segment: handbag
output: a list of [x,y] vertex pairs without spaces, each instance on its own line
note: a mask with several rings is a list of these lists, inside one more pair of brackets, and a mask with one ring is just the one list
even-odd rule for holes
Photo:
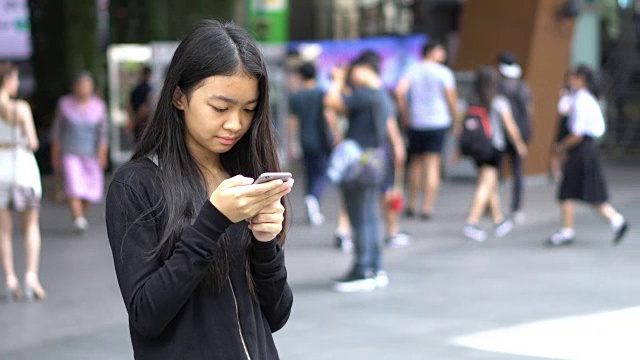
[[373,110],[374,127],[378,141],[378,146],[373,148],[363,149],[355,140],[349,139],[343,141],[337,145],[330,155],[327,173],[330,180],[335,184],[345,189],[369,187],[379,186],[384,180],[386,173],[386,154],[383,144],[386,135],[379,125],[379,121],[380,111]]

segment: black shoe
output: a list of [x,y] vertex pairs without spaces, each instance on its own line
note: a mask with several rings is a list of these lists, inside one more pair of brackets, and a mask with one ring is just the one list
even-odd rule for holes
[[376,289],[377,283],[375,274],[371,271],[364,271],[354,270],[342,278],[335,280],[333,289],[338,292],[348,293],[355,292],[359,292],[372,291]]
[[415,216],[415,212],[412,209],[408,208],[404,210],[404,216],[408,218],[411,218]]
[[626,234],[628,230],[629,226],[628,222],[625,221],[620,227],[616,230],[615,235],[613,242],[614,245],[619,245],[623,238]]
[[421,213],[419,217],[421,221],[427,221],[431,220],[432,216],[430,213]]

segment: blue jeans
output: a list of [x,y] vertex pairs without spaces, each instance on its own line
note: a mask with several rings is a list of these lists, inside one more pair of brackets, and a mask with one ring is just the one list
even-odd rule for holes
[[352,237],[354,241],[355,249],[355,257],[354,270],[363,272],[370,271],[376,272],[382,269],[382,262],[381,245],[382,235],[380,226],[382,221],[380,214],[379,193],[376,187],[368,188],[343,190],[343,196],[346,209],[352,228]]
[[304,160],[306,175],[306,195],[313,195],[319,201],[324,190],[327,176],[326,174],[328,159],[328,155],[323,153],[315,154],[317,153],[304,153]]

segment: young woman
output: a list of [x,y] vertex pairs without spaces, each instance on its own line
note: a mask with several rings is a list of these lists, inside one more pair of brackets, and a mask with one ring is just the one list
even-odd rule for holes
[[288,284],[282,246],[285,242],[283,197],[291,191],[293,180],[284,183],[280,180],[259,184],[252,184],[261,173],[279,171],[272,121],[270,117],[267,69],[261,53],[248,33],[236,25],[207,21],[199,24],[179,45],[170,64],[154,116],[144,133],[132,159],[115,173],[107,195],[106,211],[107,229],[118,281],[129,316],[130,332],[135,358],[143,359],[278,359],[272,335],[287,323],[292,305],[292,294]]
[[498,94],[498,84],[499,78],[495,70],[489,67],[481,67],[477,72],[474,88],[478,104],[486,109],[490,120],[492,135],[493,154],[489,160],[476,161],[478,172],[477,185],[473,201],[464,230],[464,236],[476,241],[485,241],[488,235],[486,231],[478,227],[479,220],[489,206],[495,226],[495,236],[500,237],[504,236],[512,230],[513,224],[511,220],[505,220],[501,209],[498,188],[498,170],[500,166],[503,153],[506,147],[506,140],[503,128],[505,129],[520,156],[525,157],[527,153],[527,148],[521,136],[517,126],[512,116],[508,100],[503,96]]
[[575,239],[574,223],[575,219],[575,199],[588,203],[605,219],[609,222],[614,233],[613,240],[615,244],[620,242],[628,230],[628,224],[623,216],[612,206],[608,202],[608,194],[606,182],[600,161],[598,147],[594,140],[602,136],[605,131],[605,124],[602,112],[596,99],[595,76],[593,72],[589,67],[582,65],[577,67],[570,73],[569,82],[574,94],[568,122],[569,133],[554,146],[557,154],[567,153],[567,159],[564,166],[562,179],[558,196],[562,213],[562,228],[549,238],[549,243],[555,246],[569,244]]
[[73,216],[74,226],[77,231],[82,232],[88,228],[86,213],[91,203],[99,202],[103,198],[104,180],[103,172],[107,165],[108,151],[108,122],[105,102],[94,95],[94,84],[90,73],[82,72],[74,80],[72,93],[61,98],[58,103],[57,113],[52,130],[52,164],[56,172],[62,171],[65,183],[65,190]]
[[[29,300],[46,298],[46,294],[38,278],[41,241],[39,222],[39,209],[42,192],[40,174],[33,152],[38,148],[39,144],[29,104],[24,101],[11,99],[16,96],[19,85],[18,69],[9,63],[0,63],[0,253],[2,257],[2,263],[6,278],[4,297],[18,299],[25,297]],[[12,230],[13,226],[10,208],[18,211],[21,215],[26,257],[26,267],[24,293],[21,288],[14,267],[12,241]]]

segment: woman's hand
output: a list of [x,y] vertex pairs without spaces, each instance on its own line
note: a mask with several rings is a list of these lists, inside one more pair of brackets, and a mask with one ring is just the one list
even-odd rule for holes
[[253,184],[253,179],[238,175],[222,182],[210,197],[211,203],[230,220],[235,223],[252,218],[272,203],[279,201],[282,197],[290,192],[293,186],[294,180],[292,179],[286,182],[279,180],[270,181],[262,184]]
[[564,153],[565,151],[563,144],[560,142],[556,143],[555,143],[553,147],[553,150],[556,155],[560,155]]
[[258,241],[265,242],[271,241],[282,231],[283,227],[284,215],[285,209],[279,199],[264,208],[255,216],[250,220],[249,229],[252,230],[254,236]]

